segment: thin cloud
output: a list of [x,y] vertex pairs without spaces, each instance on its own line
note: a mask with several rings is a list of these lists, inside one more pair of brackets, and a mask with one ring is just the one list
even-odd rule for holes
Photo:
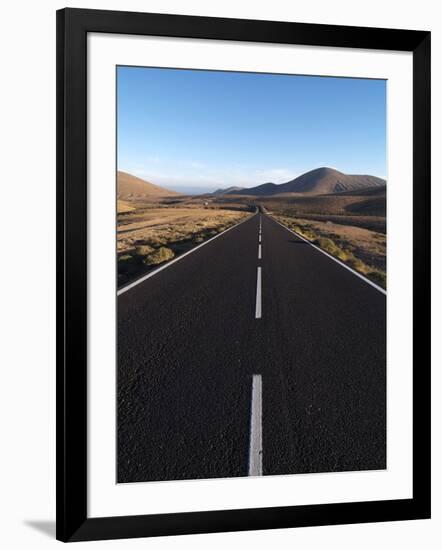
[[121,169],[151,182],[167,186],[189,186],[187,185],[206,187],[234,186],[251,187],[268,182],[283,183],[297,176],[300,170],[279,167],[264,169],[250,169],[246,167],[235,166],[231,168],[224,168],[210,167],[197,161],[190,161],[186,163],[181,163],[169,164],[162,162],[161,169],[154,163],[148,163],[144,166],[126,166]]

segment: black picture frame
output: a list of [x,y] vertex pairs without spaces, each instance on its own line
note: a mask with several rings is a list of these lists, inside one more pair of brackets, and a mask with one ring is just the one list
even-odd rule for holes
[[[430,518],[430,32],[420,31],[188,16],[75,9],[64,9],[57,13],[57,536],[60,541],[76,541],[324,525],[418,519]],[[87,34],[92,32],[243,41],[320,46],[406,51],[413,53],[413,293],[413,499],[395,500],[168,514],[89,518],[87,514],[87,164]]]

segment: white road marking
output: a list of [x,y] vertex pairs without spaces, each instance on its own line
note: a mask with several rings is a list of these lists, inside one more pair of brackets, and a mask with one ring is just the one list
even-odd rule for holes
[[262,258],[262,246],[263,245],[259,244],[258,249],[258,259],[261,260]]
[[262,286],[261,267],[257,267],[257,280],[256,299],[255,319],[260,319],[262,315],[262,309],[261,288]]
[[312,243],[277,220],[269,216],[272,220],[293,234],[307,243],[311,246],[331,259],[373,287],[377,290],[387,296],[387,292],[384,289],[365,277],[361,274],[350,267],[341,261],[317,246]]
[[250,437],[249,460],[249,476],[262,476],[262,456],[263,452],[262,447],[262,376],[260,375],[254,374],[252,380],[251,416],[250,423]]
[[153,276],[192,253],[199,249],[203,246],[211,242],[231,230],[245,222],[253,218],[257,211],[254,215],[241,221],[237,224],[227,229],[188,251],[182,254],[176,258],[164,264],[142,277],[123,287],[117,291],[117,297],[124,293]]

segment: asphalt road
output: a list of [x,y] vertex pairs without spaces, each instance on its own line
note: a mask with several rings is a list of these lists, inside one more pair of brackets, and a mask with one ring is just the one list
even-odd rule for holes
[[[386,468],[386,298],[384,294],[261,213],[256,215],[117,297],[118,301],[118,482],[125,482],[380,469]],[[259,251],[260,223],[262,243]]]

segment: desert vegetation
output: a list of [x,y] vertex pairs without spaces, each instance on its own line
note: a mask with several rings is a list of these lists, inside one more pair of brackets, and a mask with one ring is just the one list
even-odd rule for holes
[[118,285],[121,286],[148,272],[157,266],[163,264],[231,227],[252,213],[253,207],[241,201],[214,201],[214,197],[205,195],[196,196],[184,195],[171,191],[127,173],[119,171],[117,175],[117,237]]
[[[218,191],[212,194],[193,196],[178,194],[122,172],[118,176],[117,227],[118,283],[122,285],[192,248],[229,228],[248,216],[258,207],[297,233],[381,286],[386,289],[386,188],[384,180],[363,176],[346,177],[341,173],[328,169],[319,169],[299,178],[293,182],[307,182],[310,191],[306,193],[294,192],[276,193],[275,188],[289,185],[265,184],[257,187],[259,194],[244,194],[250,190],[232,188]],[[339,191],[345,183],[349,190]],[[323,193],[330,188],[336,192]],[[311,174],[317,178],[313,182]]]
[[292,230],[314,244],[367,277],[381,287],[386,288],[386,238],[385,234],[354,225],[313,220],[284,215],[274,212],[273,217]]
[[118,213],[117,238],[118,266],[118,283],[122,285],[147,272],[151,269],[172,259],[195,246],[222,232],[251,214],[248,208],[243,205],[242,210],[218,207],[208,205],[202,206],[197,202],[187,201],[183,203],[161,204],[132,203],[130,211],[126,208]]
[[[266,184],[254,188],[256,195],[244,195],[251,190],[234,191],[216,200],[236,201],[241,197],[251,205],[257,206],[303,237],[337,258],[382,287],[386,289],[386,180],[364,176],[346,176],[336,171],[328,169],[319,169],[308,173],[284,185]],[[280,192],[294,184],[301,191],[305,188],[309,192]]]

